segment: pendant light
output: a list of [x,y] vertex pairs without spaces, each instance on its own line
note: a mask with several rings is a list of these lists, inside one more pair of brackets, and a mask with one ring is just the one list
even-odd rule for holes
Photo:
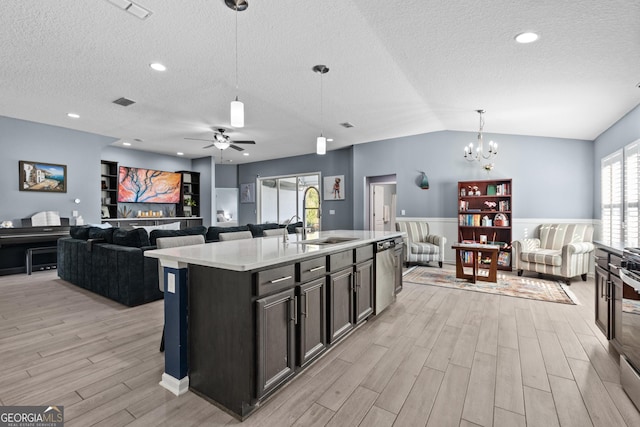
[[230,8],[235,11],[235,71],[236,93],[235,100],[230,103],[230,125],[235,128],[240,128],[244,127],[244,105],[238,98],[237,91],[238,93],[238,12],[246,10],[248,7],[247,1],[243,0],[225,0],[225,4]]
[[313,67],[313,71],[320,74],[320,102],[321,124],[321,133],[319,137],[317,137],[316,144],[316,154],[321,155],[326,155],[326,145],[327,139],[323,135],[322,129],[323,127],[323,94],[322,75],[327,73],[330,70],[324,65],[317,65]]

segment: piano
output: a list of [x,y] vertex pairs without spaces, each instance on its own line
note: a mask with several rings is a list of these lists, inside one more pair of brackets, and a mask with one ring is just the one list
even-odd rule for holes
[[[27,250],[31,248],[51,247],[57,245],[57,240],[62,237],[68,237],[70,228],[68,224],[57,226],[43,226],[31,227],[27,226],[12,228],[0,228],[0,275],[22,273],[26,272],[26,262],[25,255]],[[55,268],[57,260],[55,253],[38,255],[38,260],[34,260],[33,270]]]

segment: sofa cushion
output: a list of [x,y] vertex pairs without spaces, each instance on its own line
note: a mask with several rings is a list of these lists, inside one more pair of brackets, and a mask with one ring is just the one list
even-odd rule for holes
[[222,232],[248,231],[249,230],[248,226],[244,226],[228,227],[224,227],[210,226],[207,231],[205,239],[208,241],[219,241],[219,234]]
[[249,229],[254,237],[264,237],[263,231],[266,229],[275,229],[280,228],[279,224],[275,223],[267,223],[265,224],[248,224]]
[[130,247],[140,248],[144,246],[150,246],[149,238],[146,230],[142,228],[135,229],[129,230],[125,230],[118,228],[113,233],[113,243],[117,245],[125,246]]
[[85,240],[89,239],[89,233],[90,227],[88,226],[71,226],[70,229],[70,235],[71,237],[76,239]]
[[188,228],[181,230],[174,230],[158,229],[151,231],[150,236],[150,245],[157,245],[156,241],[158,238],[169,237],[185,236],[192,235],[201,235],[204,237],[207,233],[207,227],[203,226],[196,226]]
[[108,243],[113,243],[113,234],[116,228],[104,228],[90,226],[88,230],[88,239],[104,239]]
[[411,243],[411,253],[416,254],[439,254],[439,246],[429,243],[419,242]]
[[527,262],[547,265],[554,266],[562,266],[562,257],[561,250],[543,249],[538,249],[533,251],[527,252],[522,252],[520,256],[521,260]]

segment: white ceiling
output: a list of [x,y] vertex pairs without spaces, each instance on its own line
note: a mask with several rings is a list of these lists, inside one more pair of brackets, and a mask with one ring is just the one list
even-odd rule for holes
[[[369,141],[443,130],[478,131],[477,108],[487,110],[485,132],[574,138],[592,140],[640,102],[640,0],[469,0],[459,1],[415,0],[306,0],[249,0],[249,9],[238,14],[239,98],[245,103],[246,127],[230,131],[232,139],[257,141],[246,158],[235,150],[225,150],[224,159],[239,163],[315,152],[315,139],[320,131],[320,76],[311,70],[315,64],[327,64],[331,71],[324,75],[324,135],[335,140],[327,146],[329,150]],[[175,155],[178,150],[193,158],[219,154],[213,149],[202,150],[208,142],[188,141],[183,137],[212,138],[211,127],[229,127],[229,103],[235,96],[235,13],[220,0],[136,0],[153,14],[143,21],[104,0],[3,0],[0,4],[0,115],[101,134],[132,142],[132,148]],[[524,46],[513,41],[515,34],[531,30],[541,34],[538,42]],[[152,71],[148,65],[155,60],[168,66],[164,73]],[[123,96],[137,102],[126,108],[111,102]],[[338,125],[347,120],[356,126],[348,130]],[[68,119],[66,112],[77,112],[81,119]]]

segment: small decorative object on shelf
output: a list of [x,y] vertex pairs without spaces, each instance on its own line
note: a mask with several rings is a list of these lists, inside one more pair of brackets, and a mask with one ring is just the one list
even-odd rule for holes
[[496,208],[497,204],[496,202],[487,200],[483,203],[493,211]]
[[422,176],[421,174],[420,188],[424,190],[429,189],[429,184],[428,179],[425,173],[426,172],[421,172]]
[[466,190],[464,187],[460,189],[460,195],[461,197],[465,197],[466,195]]

